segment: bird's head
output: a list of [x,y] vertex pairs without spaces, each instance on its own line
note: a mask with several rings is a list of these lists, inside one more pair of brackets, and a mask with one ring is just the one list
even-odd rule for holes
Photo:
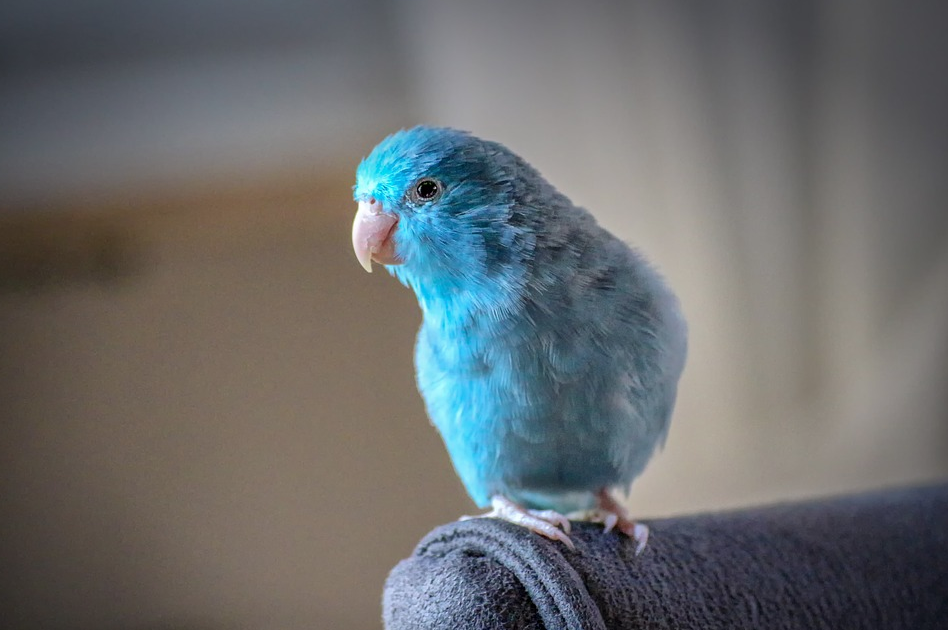
[[534,243],[529,218],[524,216],[520,198],[532,187],[528,182],[539,177],[532,168],[503,146],[453,129],[420,126],[394,133],[383,140],[358,166],[354,194],[358,207],[352,230],[353,246],[358,260],[367,271],[372,271],[372,261],[382,264],[402,281],[418,289],[418,283],[447,283],[468,288],[499,278],[510,282],[513,278],[515,269],[527,256]]

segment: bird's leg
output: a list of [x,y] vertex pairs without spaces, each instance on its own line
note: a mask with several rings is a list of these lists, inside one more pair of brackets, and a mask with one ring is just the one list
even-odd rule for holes
[[523,507],[501,495],[495,495],[491,500],[492,511],[476,516],[465,516],[460,519],[465,520],[476,518],[498,518],[521,526],[553,540],[562,542],[572,550],[576,550],[568,535],[571,530],[570,522],[565,516],[553,510],[532,510]]
[[614,499],[605,488],[596,493],[597,507],[590,514],[588,520],[604,524],[604,534],[617,529],[637,542],[635,554],[640,554],[646,546],[649,534],[649,529],[645,524],[637,522],[630,518],[625,508]]

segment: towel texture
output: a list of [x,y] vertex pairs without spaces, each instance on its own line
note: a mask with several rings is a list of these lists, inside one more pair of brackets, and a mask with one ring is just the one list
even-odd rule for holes
[[639,557],[634,554],[634,542],[616,534],[603,535],[601,526],[576,522],[572,536],[576,551],[494,518],[452,523],[435,529],[420,542],[413,555],[396,566],[388,577],[383,598],[384,619],[387,630],[428,629],[705,629],[948,629],[948,488],[946,484],[720,513],[649,521],[651,534],[647,548]]

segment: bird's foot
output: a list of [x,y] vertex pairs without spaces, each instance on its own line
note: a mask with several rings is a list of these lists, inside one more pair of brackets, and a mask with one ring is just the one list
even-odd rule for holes
[[552,540],[563,542],[570,550],[575,550],[574,545],[568,535],[571,530],[571,523],[565,516],[553,510],[533,510],[525,508],[507,498],[497,494],[491,501],[492,510],[482,515],[461,517],[461,521],[476,518],[498,518],[521,526]]
[[604,524],[604,533],[608,533],[615,529],[623,533],[636,541],[635,555],[640,555],[646,546],[649,535],[649,529],[645,524],[637,522],[629,517],[624,507],[620,504],[609,494],[607,490],[603,489],[596,494],[597,504],[596,508],[583,513],[583,520]]

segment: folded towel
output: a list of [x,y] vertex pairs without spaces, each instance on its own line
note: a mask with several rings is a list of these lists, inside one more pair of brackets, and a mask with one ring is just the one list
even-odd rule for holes
[[382,602],[386,629],[592,629],[619,628],[732,629],[948,629],[948,484],[944,484],[728,512],[648,521],[652,533],[643,554],[635,556],[635,542],[615,533],[603,534],[601,526],[575,522],[572,537],[576,551],[500,520],[478,519],[453,523],[435,529],[420,542],[413,556],[399,563],[388,577]]

